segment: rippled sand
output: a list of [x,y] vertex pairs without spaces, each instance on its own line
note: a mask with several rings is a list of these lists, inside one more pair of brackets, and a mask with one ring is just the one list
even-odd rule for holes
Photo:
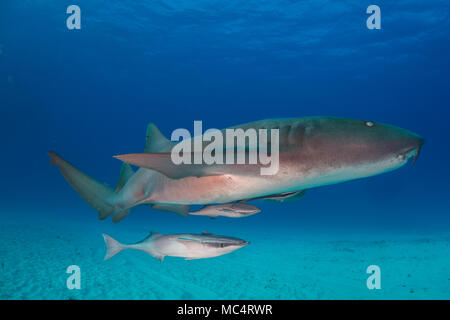
[[[119,240],[134,242],[143,238],[147,234],[128,231],[111,224],[94,223],[87,226],[81,221],[26,221],[19,218],[13,220],[3,219],[0,225],[0,299],[383,299],[450,299],[450,237],[420,237],[407,239],[370,241],[346,241],[297,239],[290,231],[275,236],[271,233],[253,231],[245,236],[251,240],[250,245],[231,254],[216,258],[186,261],[182,259],[167,257],[162,264],[145,253],[131,250],[122,252],[109,261],[103,261],[105,249],[101,233],[108,232]],[[366,267],[373,264],[379,265],[381,269],[381,290],[368,290],[366,286]],[[67,290],[66,285],[66,267],[73,264],[81,267],[81,290]]]

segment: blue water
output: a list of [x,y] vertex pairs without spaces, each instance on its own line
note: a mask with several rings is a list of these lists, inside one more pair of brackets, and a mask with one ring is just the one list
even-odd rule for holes
[[[114,1],[98,3],[79,1],[1,1],[0,10],[0,96],[2,144],[0,198],[0,256],[2,272],[0,299],[131,299],[280,298],[284,299],[387,298],[450,298],[449,238],[450,232],[449,165],[450,5],[445,1],[376,1],[381,9],[381,30],[366,29],[368,1]],[[49,165],[46,150],[54,150],[93,177],[114,186],[122,164],[111,155],[143,151],[147,123],[154,122],[167,137],[175,128],[193,129],[193,120],[202,120],[204,128],[221,128],[266,118],[299,117],[312,115],[335,116],[377,121],[412,130],[427,139],[416,165],[366,179],[310,190],[301,201],[281,204],[258,202],[263,212],[245,219],[182,217],[144,207],[134,208],[123,222],[97,221],[97,215],[67,184],[56,168]],[[127,243],[141,240],[149,230],[167,233],[210,231],[251,240],[251,245],[226,256],[194,262],[169,257],[163,264],[140,252],[125,252],[103,263],[104,247],[101,232],[106,232]],[[65,267],[77,263],[84,271],[82,290],[67,290]],[[382,290],[367,290],[365,268],[372,264],[380,265],[383,275]],[[66,29],[66,7],[71,4],[80,5],[82,30]]]

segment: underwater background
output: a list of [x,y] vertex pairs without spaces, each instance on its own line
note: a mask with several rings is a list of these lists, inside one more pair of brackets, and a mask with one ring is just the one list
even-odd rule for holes
[[[449,164],[450,3],[446,1],[330,1],[258,0],[92,1],[8,0],[0,2],[0,108],[1,112],[0,257],[0,299],[450,299],[450,229]],[[132,208],[130,215],[118,224],[97,220],[97,213],[75,193],[55,166],[50,166],[47,151],[52,149],[89,175],[114,187],[122,164],[112,155],[144,151],[146,125],[153,121],[167,137],[176,127],[193,131],[193,120],[202,120],[204,129],[225,127],[267,118],[300,117],[314,115],[346,117],[388,123],[416,132],[427,139],[416,165],[407,165],[395,171],[370,178],[312,189],[299,201],[284,203],[251,202],[261,208],[263,212],[243,219],[187,217],[143,207]],[[125,244],[141,240],[151,231],[162,233],[199,233],[204,230],[251,241],[250,245],[230,254],[215,258],[188,261],[169,257],[162,263],[144,253],[130,250],[104,262],[105,247],[101,234],[107,233]],[[66,29],[66,8],[74,3],[81,8],[81,30]],[[381,30],[368,30],[366,8],[373,3],[381,8]],[[66,269],[70,264],[81,267],[81,290],[68,290]],[[381,290],[369,290],[366,285],[368,265],[378,265],[381,270]]]

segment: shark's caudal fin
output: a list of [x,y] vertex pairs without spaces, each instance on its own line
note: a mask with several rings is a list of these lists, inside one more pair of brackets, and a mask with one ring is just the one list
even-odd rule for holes
[[127,247],[123,245],[113,238],[106,234],[102,234],[107,248],[106,254],[104,258],[104,260],[108,260],[121,251]]
[[99,219],[105,219],[114,211],[114,207],[111,202],[112,197],[115,195],[114,190],[106,185],[95,180],[73,166],[57,154],[55,152],[49,151],[50,160],[50,164],[58,166],[62,174],[68,182],[79,195],[92,207],[99,212]]

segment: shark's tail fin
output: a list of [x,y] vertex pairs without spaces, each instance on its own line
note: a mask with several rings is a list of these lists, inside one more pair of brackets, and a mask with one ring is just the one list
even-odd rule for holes
[[57,154],[55,152],[49,151],[50,160],[50,164],[58,166],[62,174],[75,191],[92,207],[99,212],[99,219],[106,219],[114,210],[114,206],[111,201],[115,194],[114,190],[106,185],[95,180],[73,166]]
[[107,248],[106,254],[104,258],[104,260],[108,260],[121,251],[127,247],[123,245],[113,238],[106,234],[102,234]]

